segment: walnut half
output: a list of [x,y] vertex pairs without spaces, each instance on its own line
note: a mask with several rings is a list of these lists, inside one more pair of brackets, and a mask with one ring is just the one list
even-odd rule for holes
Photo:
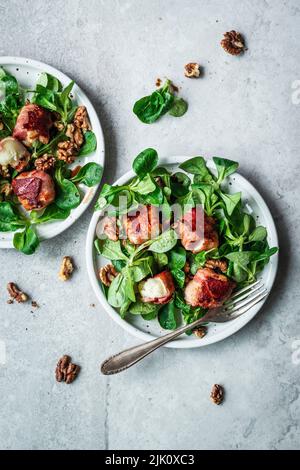
[[46,153],[46,154],[43,155],[35,160],[35,168],[38,170],[44,171],[48,171],[55,167],[55,157],[52,155]]
[[207,332],[207,328],[205,326],[201,326],[197,328],[193,331],[193,332],[196,337],[200,339],[202,339],[205,335],[206,337]]
[[119,274],[112,264],[107,264],[107,265],[99,269],[99,277],[101,281],[105,286],[109,287],[114,278]]
[[222,386],[218,384],[214,384],[212,388],[210,397],[211,397],[212,402],[217,405],[219,405],[223,402],[224,396],[224,390]]
[[245,49],[245,45],[244,40],[242,36],[239,32],[233,30],[224,34],[224,39],[221,41],[221,45],[226,52],[232,55],[238,55],[242,53]]
[[67,256],[65,256],[62,261],[61,267],[59,273],[59,278],[63,281],[67,281],[71,276],[74,270],[74,265],[71,257]]
[[185,65],[185,71],[184,73],[186,77],[191,78],[198,78],[200,75],[200,65],[197,63],[189,63]]
[[63,355],[59,360],[56,367],[55,373],[56,379],[59,383],[60,382],[64,381],[67,385],[73,382],[77,376],[79,372],[80,368],[78,365],[72,363],[71,361],[71,357],[67,355]]
[[91,127],[87,111],[85,106],[79,106],[76,111],[74,118],[74,125],[78,128],[83,130],[84,131],[91,130]]
[[11,299],[15,300],[19,303],[22,303],[27,301],[28,300],[28,296],[17,287],[15,283],[11,282],[10,281],[7,285],[7,289]]

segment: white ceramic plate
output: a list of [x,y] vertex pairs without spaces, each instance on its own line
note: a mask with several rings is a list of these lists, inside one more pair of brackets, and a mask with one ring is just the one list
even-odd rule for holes
[[[44,72],[51,74],[60,80],[63,86],[69,85],[71,79],[60,71],[44,63],[25,58],[15,57],[0,57],[0,66],[13,75],[24,88],[31,89],[35,86],[40,74]],[[89,162],[94,162],[99,163],[103,168],[105,155],[104,140],[103,134],[100,122],[93,106],[88,98],[82,90],[75,84],[72,91],[72,95],[75,102],[82,105],[86,106],[88,112],[92,127],[97,139],[97,148],[95,152],[83,157],[77,159],[72,166],[83,165]],[[87,208],[91,202],[99,186],[99,184],[91,188],[81,185],[79,186],[82,196],[82,200],[79,206],[71,211],[70,216],[65,220],[46,223],[36,227],[40,240],[49,239],[61,233],[73,224]],[[13,248],[13,233],[0,233],[0,248]]]
[[[128,319],[124,320],[120,317],[117,311],[109,305],[103,293],[97,273],[100,267],[107,264],[107,260],[96,254],[94,249],[95,231],[101,212],[94,212],[88,231],[86,243],[86,254],[88,274],[93,288],[97,297],[104,308],[114,321],[127,331],[141,340],[145,342],[167,333],[167,331],[162,329],[157,320],[145,321],[140,315],[128,315]],[[228,178],[227,191],[231,193],[242,191],[243,201],[247,206],[248,211],[252,213],[256,219],[258,225],[262,225],[266,227],[268,231],[268,241],[271,246],[278,246],[278,238],[274,222],[271,214],[266,204],[263,199],[254,187],[244,177],[236,173]],[[201,340],[192,336],[183,335],[178,339],[166,345],[166,347],[175,348],[193,348],[200,347],[217,342],[233,334],[240,329],[246,324],[258,313],[266,299],[265,299],[239,318],[230,322],[222,324],[211,324],[208,329],[208,334]],[[278,254],[272,256],[270,262],[265,268],[260,276],[270,294],[276,275],[278,262]],[[172,171],[176,171],[180,163],[191,157],[171,157],[160,160],[159,164],[167,167]],[[117,180],[115,184],[120,185],[124,184],[134,176],[134,172],[130,171]],[[213,168],[212,162],[208,162],[208,166]]]

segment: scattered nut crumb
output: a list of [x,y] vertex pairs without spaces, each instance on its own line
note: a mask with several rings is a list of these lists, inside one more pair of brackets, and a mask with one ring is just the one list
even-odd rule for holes
[[95,303],[91,303],[90,306],[90,307],[94,308],[95,307]]
[[[26,302],[28,300],[28,296],[17,287],[15,283],[11,282],[7,284],[7,289],[9,294],[11,298],[10,300],[13,299],[20,303]],[[13,302],[8,302],[11,303]]]
[[177,93],[179,92],[179,88],[174,84],[172,83],[171,82],[170,87],[172,91],[173,92]]
[[59,273],[59,278],[63,281],[67,281],[71,276],[74,270],[74,265],[71,257],[67,256],[65,256],[62,261],[61,267]]
[[186,64],[184,68],[185,68],[185,72],[184,73],[186,77],[191,78],[198,78],[200,75],[200,65],[197,63],[191,63],[193,62]]
[[219,405],[223,402],[224,396],[224,390],[222,386],[218,384],[214,384],[212,388],[210,397],[211,397],[212,402],[217,405]]
[[242,53],[245,49],[245,45],[244,40],[242,36],[239,32],[232,30],[232,31],[224,33],[224,38],[221,42],[221,45],[226,52],[232,55],[238,55]]
[[71,357],[67,355],[63,355],[59,360],[56,367],[55,373],[56,379],[59,383],[60,382],[64,381],[67,385],[73,382],[77,376],[79,372],[80,368],[78,365],[71,363]]
[[105,286],[109,287],[114,278],[118,275],[118,273],[112,264],[107,264],[107,265],[99,269],[99,277],[101,281]]
[[205,335],[206,337],[207,332],[207,328],[204,326],[202,326],[198,328],[193,331],[194,335],[198,338],[202,339]]
[[7,302],[7,304],[13,304],[14,303],[13,299],[8,299]]
[[39,308],[39,306],[37,302],[33,300],[31,303],[32,307],[35,308]]
[[226,273],[228,266],[227,262],[224,260],[218,260],[210,259],[206,261],[205,266],[207,268],[213,269],[217,269],[221,271],[222,273]]
[[159,78],[157,78],[156,81],[156,87],[160,87],[162,82],[163,81]]

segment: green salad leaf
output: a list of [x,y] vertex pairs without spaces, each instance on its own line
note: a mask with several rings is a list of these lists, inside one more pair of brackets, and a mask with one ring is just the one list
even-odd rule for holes
[[95,151],[97,147],[97,140],[95,135],[93,131],[86,131],[84,134],[84,142],[78,154],[78,156],[84,156],[89,154]]
[[36,86],[32,100],[35,103],[51,111],[60,114],[61,120],[65,125],[68,121],[68,117],[75,107],[72,102],[70,95],[74,85],[74,81],[71,81],[64,89],[59,80],[49,74],[42,74]]
[[27,226],[22,232],[18,232],[14,234],[13,243],[14,247],[18,250],[27,255],[30,255],[34,253],[39,245],[39,240],[37,235],[35,231],[31,226]]
[[21,108],[24,104],[24,94],[19,85],[15,77],[10,74],[1,67],[0,68],[0,118],[4,125],[4,129],[0,130],[0,137],[1,139],[12,134],[19,112]]
[[36,210],[31,211],[30,217],[33,223],[36,224],[44,223],[49,222],[55,220],[63,220],[67,218],[70,214],[70,209],[62,209],[59,207],[54,203],[53,203],[48,206],[45,209],[42,213],[39,211],[34,211]]
[[174,301],[171,301],[160,309],[158,316],[159,324],[160,322],[161,327],[167,330],[173,330],[177,328],[178,324],[176,307]]
[[183,98],[179,98],[175,97],[171,108],[169,112],[170,115],[174,117],[180,117],[184,115],[187,112],[188,108],[188,104]]
[[94,162],[90,162],[88,163],[82,167],[76,175],[69,180],[73,182],[74,183],[80,183],[85,185],[88,187],[92,187],[99,183],[101,180],[103,172],[103,168],[98,164]]
[[151,173],[156,167],[158,162],[158,156],[157,151],[151,148],[148,148],[144,150],[134,159],[133,164],[133,169],[139,178],[141,179],[145,178],[147,174]]
[[75,184],[70,180],[65,177],[66,169],[64,166],[61,166],[56,168],[55,172],[54,177],[57,187],[57,195],[55,201],[56,204],[59,208],[64,210],[76,208],[80,203],[80,194]]
[[149,248],[150,251],[157,253],[165,253],[171,250],[177,243],[177,236],[175,231],[173,230],[169,230],[165,232],[164,232],[152,242]]
[[17,230],[27,224],[26,222],[17,209],[11,202],[6,201],[4,202],[0,202],[0,232],[12,232]]
[[156,121],[170,110],[173,104],[174,100],[174,96],[170,89],[171,83],[168,79],[162,88],[154,91],[151,95],[144,97],[140,99],[134,104],[133,111],[141,122],[148,124],[154,123]]

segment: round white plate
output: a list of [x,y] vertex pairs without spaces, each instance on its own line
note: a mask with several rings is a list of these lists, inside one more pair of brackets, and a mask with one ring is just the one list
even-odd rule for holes
[[[0,66],[2,67],[15,77],[22,86],[27,89],[32,89],[35,85],[41,73],[45,72],[54,76],[60,80],[63,86],[68,85],[72,79],[58,70],[44,63],[29,59],[17,57],[0,57]],[[76,103],[86,106],[89,116],[93,132],[95,133],[97,140],[97,148],[95,152],[83,157],[79,157],[70,167],[84,164],[90,162],[95,162],[104,167],[105,152],[103,131],[99,120],[93,105],[83,91],[75,84],[71,94]],[[40,240],[49,239],[61,233],[73,224],[87,208],[91,202],[99,186],[99,185],[89,188],[79,184],[79,188],[82,195],[82,200],[79,206],[71,211],[70,216],[65,220],[46,223],[36,227]],[[0,248],[13,248],[13,237],[14,233],[8,232],[4,233],[0,233]]]
[[[101,212],[99,211],[94,213],[89,226],[86,243],[86,255],[88,274],[93,288],[97,297],[104,308],[114,321],[127,331],[138,338],[143,341],[148,341],[163,335],[168,332],[162,329],[157,320],[147,321],[138,315],[129,315],[124,321],[119,315],[117,311],[109,305],[102,290],[97,272],[101,266],[105,265],[108,261],[102,257],[96,254],[94,247],[95,233],[96,228]],[[231,194],[242,190],[243,201],[246,205],[248,210],[256,219],[258,225],[262,225],[266,227],[268,231],[268,241],[271,247],[278,246],[278,238],[274,222],[271,214],[266,204],[261,196],[253,186],[244,177],[237,173],[229,177],[226,190]],[[217,342],[233,334],[240,329],[246,324],[258,313],[266,299],[256,305],[245,314],[237,319],[227,323],[219,324],[210,324],[207,335],[201,340],[192,336],[183,335],[178,339],[166,345],[166,347],[175,348],[193,348],[200,347]],[[276,275],[278,262],[278,255],[274,254],[269,263],[260,275],[270,294]],[[176,171],[179,164],[188,159],[190,157],[168,157],[160,160],[159,164],[167,167],[172,171]],[[134,175],[133,171],[129,171],[114,184],[119,185],[126,184]],[[213,164],[209,160],[208,166],[213,169]]]

